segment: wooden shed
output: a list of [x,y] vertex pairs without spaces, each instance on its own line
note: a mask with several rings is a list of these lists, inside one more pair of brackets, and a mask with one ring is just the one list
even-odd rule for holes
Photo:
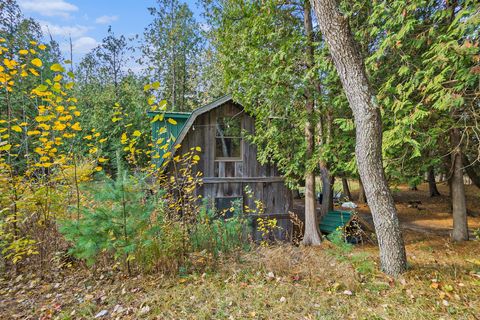
[[[219,210],[229,208],[233,201],[239,201],[250,208],[256,208],[254,200],[260,200],[264,206],[264,217],[276,218],[281,229],[277,231],[275,237],[282,239],[288,239],[292,231],[291,223],[288,214],[292,209],[292,194],[285,184],[275,165],[261,165],[257,159],[257,148],[245,140],[245,133],[254,134],[254,118],[247,114],[242,106],[232,100],[231,96],[224,96],[213,102],[197,109],[190,113],[179,113],[169,112],[165,116],[175,120],[176,125],[167,124],[167,132],[159,133],[159,124],[153,121],[152,134],[154,139],[171,137],[176,141],[169,151],[182,154],[197,146],[201,147],[200,160],[195,169],[203,172],[203,186],[197,191]],[[253,217],[254,237],[258,239],[259,235],[255,229],[257,220]],[[156,165],[160,165],[163,161],[161,156]],[[174,145],[180,145],[177,150]],[[160,155],[165,151],[160,150]],[[249,198],[249,193],[254,195]]]

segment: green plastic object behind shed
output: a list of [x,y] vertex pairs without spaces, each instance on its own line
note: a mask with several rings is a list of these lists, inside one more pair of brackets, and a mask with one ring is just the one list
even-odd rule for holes
[[[155,162],[158,167],[161,166],[164,160],[163,156],[168,150],[160,149],[160,146],[165,143],[168,138],[172,138],[173,141],[176,141],[191,114],[186,112],[165,112],[164,116],[162,121],[159,120],[152,123],[152,141],[158,153],[158,156]],[[158,112],[148,112],[148,115],[152,118],[162,113]],[[165,127],[167,131],[160,133],[160,127]],[[168,121],[169,118],[175,120],[176,124],[173,124]],[[159,144],[157,143],[160,138],[164,138],[164,142]],[[170,148],[173,147],[174,143],[171,143]]]
[[321,221],[319,226],[322,233],[330,234],[334,231],[339,227],[345,227],[349,223],[352,218],[354,212],[346,211],[329,211],[326,215],[322,217]]

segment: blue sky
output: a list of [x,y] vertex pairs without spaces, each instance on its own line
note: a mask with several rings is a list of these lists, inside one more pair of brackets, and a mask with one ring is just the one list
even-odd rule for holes
[[[39,21],[45,34],[49,31],[58,42],[65,56],[69,56],[69,35],[72,38],[75,64],[79,62],[82,57],[99,43],[106,34],[109,24],[117,35],[123,34],[128,37],[137,34],[142,35],[144,29],[152,19],[147,8],[155,5],[155,0],[34,0],[17,0],[25,16],[34,18]],[[195,0],[186,0],[188,4],[196,17],[197,21],[201,21],[200,9],[196,4]]]

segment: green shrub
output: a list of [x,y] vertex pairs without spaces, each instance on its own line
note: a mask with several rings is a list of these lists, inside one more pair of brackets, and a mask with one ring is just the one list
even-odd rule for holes
[[200,210],[197,218],[197,222],[193,228],[191,235],[191,240],[193,251],[200,251],[205,250],[217,257],[220,252],[227,253],[240,249],[248,249],[248,241],[247,237],[250,232],[250,220],[243,214],[240,203],[236,202],[228,211],[230,217],[226,217],[225,212],[221,213],[216,212],[214,208],[211,208],[204,203]]
[[145,185],[144,180],[129,176],[126,172],[121,172],[116,180],[107,178],[99,183],[91,184],[87,189],[87,204],[80,208],[81,215],[75,219],[62,221],[60,230],[72,244],[70,251],[75,257],[86,260],[89,265],[94,264],[101,253],[111,254],[116,261],[121,260],[130,272],[130,263],[135,257],[136,251],[146,244],[146,234],[151,225],[150,219],[155,208],[155,198],[145,198]]

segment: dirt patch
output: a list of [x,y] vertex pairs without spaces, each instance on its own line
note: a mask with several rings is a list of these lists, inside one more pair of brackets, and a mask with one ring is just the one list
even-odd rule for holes
[[[449,236],[452,230],[453,222],[450,206],[450,199],[448,195],[448,186],[444,184],[439,184],[438,189],[442,195],[438,197],[429,197],[427,184],[418,185],[418,190],[414,191],[405,186],[399,186],[393,192],[394,197],[402,229],[410,230],[416,232],[442,236]],[[468,223],[472,238],[473,236],[473,231],[480,228],[480,190],[474,186],[466,186],[467,200],[467,209],[478,216],[476,217],[468,217]],[[371,219],[370,211],[367,205],[360,205],[358,211],[364,219]]]

